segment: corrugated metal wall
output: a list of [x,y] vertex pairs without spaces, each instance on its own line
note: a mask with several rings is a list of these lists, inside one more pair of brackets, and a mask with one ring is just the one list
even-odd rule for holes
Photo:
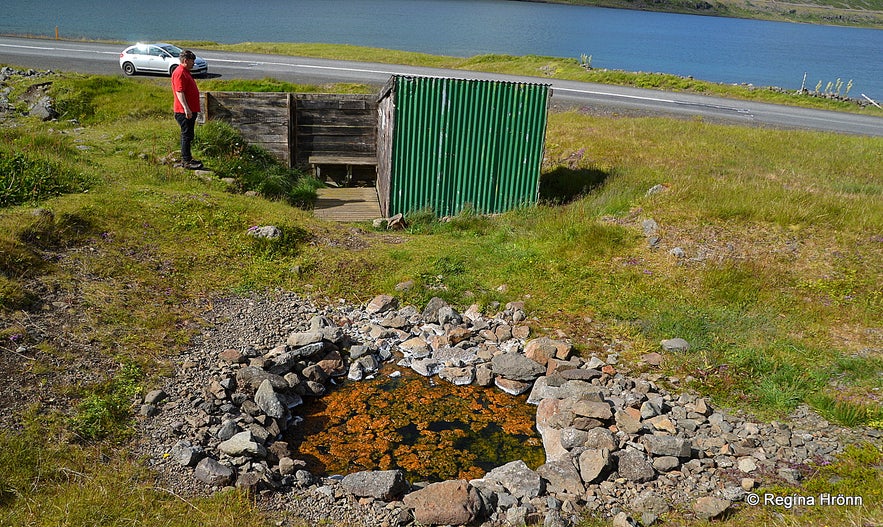
[[543,154],[549,95],[549,85],[421,77],[395,77],[393,89],[385,95],[394,97],[394,125],[391,148],[382,150],[391,157],[389,168],[389,197],[387,215],[410,212],[429,207],[439,216],[456,215],[468,202],[480,213],[496,213],[536,202]]

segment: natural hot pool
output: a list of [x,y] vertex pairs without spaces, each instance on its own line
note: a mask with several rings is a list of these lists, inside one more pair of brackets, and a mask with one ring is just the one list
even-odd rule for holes
[[442,381],[428,379],[404,369],[400,377],[389,377],[394,368],[387,368],[375,379],[344,383],[319,398],[308,400],[299,408],[304,421],[290,432],[288,440],[298,458],[307,462],[307,469],[314,473],[343,474],[365,470],[402,469],[411,481],[426,480],[469,479],[483,476],[486,471],[519,458],[534,469],[544,462],[542,443],[534,427],[536,407],[526,404],[526,396],[512,396],[492,387],[458,386]]

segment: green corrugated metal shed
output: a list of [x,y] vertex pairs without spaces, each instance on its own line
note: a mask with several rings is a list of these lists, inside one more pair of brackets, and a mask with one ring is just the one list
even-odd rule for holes
[[478,213],[496,213],[537,202],[550,92],[550,85],[428,77],[395,76],[381,93],[378,106],[378,192],[384,216],[430,208],[439,216],[455,215],[470,203]]

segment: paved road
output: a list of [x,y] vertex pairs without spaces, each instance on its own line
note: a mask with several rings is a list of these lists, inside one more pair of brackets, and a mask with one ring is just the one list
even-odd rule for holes
[[[546,83],[551,84],[554,104],[583,106],[608,110],[703,118],[711,121],[786,128],[809,129],[870,136],[883,136],[883,118],[697,95],[579,82],[454,70],[270,55],[211,51],[199,51],[208,62],[211,77],[259,79],[270,77],[294,83],[313,84],[348,82],[381,86],[393,75],[421,75],[520,82]],[[0,63],[30,68],[117,75],[122,75],[117,62],[122,45],[4,37],[0,37]]]

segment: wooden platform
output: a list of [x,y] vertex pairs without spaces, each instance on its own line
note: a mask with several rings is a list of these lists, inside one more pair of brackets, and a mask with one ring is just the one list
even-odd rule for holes
[[375,187],[344,187],[342,188],[322,188],[317,191],[317,199],[314,210],[314,215],[319,218],[331,221],[350,222],[370,221],[382,217]]

